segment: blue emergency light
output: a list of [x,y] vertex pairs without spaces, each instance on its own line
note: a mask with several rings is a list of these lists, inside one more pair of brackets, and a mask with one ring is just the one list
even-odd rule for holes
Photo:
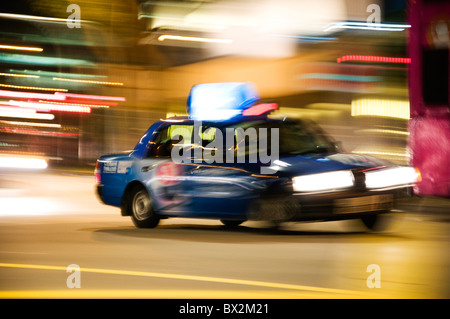
[[250,108],[256,102],[260,100],[260,97],[254,86],[248,82],[225,82],[221,83],[206,83],[193,86],[190,92],[187,102],[187,113],[191,119],[209,121],[224,121],[238,116],[242,116],[244,111]]

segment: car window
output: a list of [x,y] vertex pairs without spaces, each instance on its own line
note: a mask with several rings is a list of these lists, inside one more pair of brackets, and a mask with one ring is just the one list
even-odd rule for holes
[[[193,125],[181,125],[175,124],[164,128],[161,130],[154,141],[150,141],[147,147],[148,149],[147,157],[171,157],[173,148],[179,148],[181,153],[181,149],[187,149],[191,148],[193,157],[199,154],[201,159],[205,156],[210,157],[210,155],[215,155],[217,148],[213,146],[209,147],[207,146],[215,141],[217,128],[204,126],[200,127],[196,133],[198,132],[198,136],[193,136],[194,130]],[[196,147],[197,148],[201,149],[201,152],[195,152]]]
[[[218,129],[212,126],[201,126],[198,130],[198,136],[193,136],[193,156],[194,160],[201,159],[211,163],[217,160],[216,156],[217,152],[222,151],[222,142],[221,135],[217,135]],[[193,131],[196,133],[197,133],[197,131]]]
[[170,126],[163,128],[159,133],[154,141],[150,141],[147,146],[148,150],[147,157],[170,157],[172,152],[173,147],[182,147],[181,143],[184,137],[184,143],[190,143],[192,138],[192,133],[193,129],[192,125],[170,125]]
[[[273,122],[260,121],[256,122],[249,122],[231,126],[236,130],[235,137],[235,155],[244,154],[248,159],[256,152],[266,154],[271,153],[271,147],[273,129],[278,129],[278,136],[274,136],[277,140],[280,155],[293,155],[313,153],[326,153],[331,152],[334,148],[330,140],[323,134],[319,133],[317,129],[306,122],[300,121],[281,122],[275,121]],[[238,134],[236,129],[242,129],[246,134]],[[259,144],[260,138],[264,138],[267,142],[263,144]],[[266,136],[261,136],[263,131]]]

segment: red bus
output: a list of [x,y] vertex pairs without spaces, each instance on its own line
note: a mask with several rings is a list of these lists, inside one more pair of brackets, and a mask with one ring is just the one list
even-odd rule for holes
[[408,42],[408,49],[411,60],[408,77],[410,96],[410,115],[408,147],[411,155],[411,165],[419,169],[421,173],[421,181],[413,188],[416,195],[450,197],[450,126],[449,63],[450,57],[449,53],[450,45],[450,0],[408,0],[408,17],[410,28]]

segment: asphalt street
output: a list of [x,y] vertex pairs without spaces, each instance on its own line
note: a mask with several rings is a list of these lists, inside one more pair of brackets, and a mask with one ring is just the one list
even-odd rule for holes
[[129,218],[120,216],[119,209],[101,204],[94,193],[94,176],[75,171],[49,170],[44,172],[0,171],[0,298],[255,298],[297,299],[308,298],[450,298],[450,254],[448,248],[450,237],[450,203],[446,199],[414,198],[404,202],[390,217],[390,227],[383,232],[375,233],[366,231],[358,220],[334,222],[286,224],[275,230],[263,223],[247,222],[234,229],[226,229],[219,221],[200,219],[166,219],[156,229],[136,229]]

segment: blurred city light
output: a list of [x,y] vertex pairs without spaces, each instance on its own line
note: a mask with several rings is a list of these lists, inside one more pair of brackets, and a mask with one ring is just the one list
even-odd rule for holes
[[0,168],[8,168],[31,169],[43,169],[47,168],[47,162],[43,159],[38,158],[20,157],[4,156],[0,156]]
[[[416,202],[407,198],[405,225],[398,233],[385,235],[342,231],[331,222],[316,231],[312,222],[304,225],[290,237],[283,227],[268,240],[267,232],[251,231],[245,225],[229,232],[210,224],[192,227],[168,219],[162,229],[150,234],[115,225],[107,208],[99,207],[91,185],[114,175],[101,176],[95,161],[102,155],[117,154],[145,141],[150,149],[156,142],[141,137],[159,119],[166,125],[179,123],[184,116],[202,120],[224,120],[236,115],[259,116],[267,112],[270,119],[299,118],[333,141],[329,150],[347,153],[349,162],[377,158],[405,166],[395,171],[382,169],[383,164],[358,176],[343,166],[341,171],[284,178],[284,171],[291,169],[307,170],[277,159],[267,167],[280,173],[265,177],[287,181],[282,186],[299,192],[306,197],[336,189],[343,193],[354,184],[370,190],[418,181],[411,194],[449,197],[450,191],[450,82],[450,2],[441,0],[228,0],[17,0],[2,2],[0,17],[0,213],[6,227],[23,224],[24,234],[8,227],[1,250],[6,263],[35,258],[36,263],[72,262],[72,252],[76,251],[80,262],[99,263],[98,267],[152,271],[153,265],[170,273],[180,273],[185,264],[173,262],[171,254],[178,251],[188,262],[188,277],[223,264],[223,259],[238,261],[234,273],[225,267],[215,267],[201,278],[230,277],[254,276],[255,283],[283,282],[314,298],[327,286],[343,287],[349,278],[352,288],[365,290],[366,264],[380,264],[383,270],[381,295],[402,291],[404,296],[418,296],[424,287],[439,297],[438,286],[448,295],[448,257],[445,250],[448,215],[443,207],[416,206],[423,215],[411,215]],[[256,90],[243,91],[235,96],[227,96],[224,87],[203,91],[203,99],[187,99],[197,85],[210,83],[252,83]],[[242,182],[231,174],[224,178],[214,176],[220,165],[209,171],[199,165],[192,179],[217,182],[216,196],[229,195],[227,186]],[[117,246],[128,257],[145,250],[128,248],[129,243],[145,244],[146,240],[170,244],[136,264],[133,258],[117,258]],[[152,296],[197,293],[184,279],[180,290],[151,286]],[[305,155],[316,167],[338,159],[319,153]],[[226,249],[224,256],[210,255],[214,244],[244,249],[237,255]],[[106,277],[87,285],[83,293],[93,296],[108,281]],[[181,194],[175,189],[163,194],[196,207],[187,194]],[[43,281],[55,282],[35,276],[31,292],[48,293]],[[85,251],[69,241],[80,239],[98,242]],[[173,125],[167,132],[168,136],[190,131],[185,125]],[[77,4],[81,19],[70,20],[69,4]],[[21,276],[5,269],[5,286]],[[219,295],[221,288],[203,285],[198,290]],[[271,257],[264,245],[252,245],[260,240],[280,252]],[[285,258],[294,266],[283,272],[276,269]],[[291,203],[267,197],[270,204],[290,207]],[[56,215],[43,221],[22,218],[34,215]],[[211,129],[201,133],[202,139],[212,140],[216,133]],[[101,227],[79,225],[101,217]],[[291,249],[309,250],[311,256],[289,254]],[[124,174],[142,167],[117,165]],[[243,108],[226,108],[230,100],[242,102]],[[247,254],[251,245],[263,259],[258,260]],[[73,228],[74,232],[59,242],[53,239]],[[206,248],[186,258],[193,246]],[[325,254],[329,263],[326,274],[321,272]],[[273,259],[264,269],[258,268],[264,258]],[[168,181],[183,180],[182,176],[162,177]],[[20,246],[36,238],[27,251]],[[144,169],[148,169],[155,161],[148,157]],[[203,269],[195,263],[203,257],[206,261]],[[270,296],[275,290],[266,288],[261,295]],[[52,220],[58,224],[48,233],[41,226],[53,227]],[[186,241],[185,231],[193,232],[193,237]],[[223,207],[238,202],[235,197]],[[105,264],[115,260],[120,264],[110,266]],[[247,273],[242,271],[247,262],[250,266]],[[432,216],[433,209],[439,210],[439,216]],[[18,286],[18,293],[27,291]],[[210,151],[216,148],[200,146]],[[176,240],[164,240],[173,235]]]
[[35,119],[52,120],[56,117],[52,114],[40,113],[36,113],[36,110],[32,109],[30,109],[11,107],[0,106],[0,117],[14,118],[31,119]]
[[371,62],[392,63],[402,63],[407,64],[411,62],[411,58],[390,57],[372,56],[350,55],[346,55],[336,59],[338,63],[349,61],[358,61]]
[[68,90],[69,89],[57,88],[39,87],[35,87],[16,85],[12,85],[0,83],[0,87],[11,88],[15,89],[30,90],[49,91],[58,91],[67,92]]
[[[412,27],[406,18],[406,3],[392,5],[383,1],[349,1],[323,0],[319,1],[269,0],[157,1],[81,0],[77,3],[81,11],[81,28],[68,28],[67,23],[67,4],[46,0],[32,0],[27,9],[0,13],[5,40],[1,44],[25,48],[43,48],[41,52],[1,49],[0,58],[3,66],[0,70],[1,125],[9,129],[2,131],[5,144],[20,145],[16,150],[29,151],[39,150],[60,162],[91,163],[101,154],[129,149],[153,121],[172,115],[186,115],[186,100],[193,85],[210,82],[252,82],[257,87],[262,100],[279,105],[270,115],[313,119],[344,146],[348,152],[376,155],[400,163],[408,162],[409,156],[406,147],[408,138],[409,98],[407,70],[412,61],[406,49],[407,33]],[[373,18],[368,7],[380,6],[380,16]],[[38,119],[56,127],[23,123],[37,123]],[[0,152],[11,152],[12,147],[0,147]]]
[[207,38],[203,37],[194,37],[186,36],[166,35],[162,35],[158,37],[158,41],[172,40],[183,41],[197,42],[214,43],[232,43],[232,40],[228,39]]
[[43,48],[33,47],[20,46],[4,45],[0,45],[0,49],[14,50],[23,51],[27,51],[42,52],[43,50]]
[[384,99],[378,99],[365,98],[361,99],[353,100],[351,106],[352,107],[351,112],[351,116],[378,116],[385,117],[398,118],[407,120],[411,118],[410,117],[409,101],[396,100]]
[[383,23],[365,22],[334,22],[324,26],[324,32],[330,31],[338,29],[349,29],[364,30],[387,31],[403,31],[407,28],[411,28],[411,25],[405,24],[387,24]]
[[0,76],[8,76],[15,77],[32,78],[38,78],[41,76],[35,75],[20,74],[8,73],[0,73]]

